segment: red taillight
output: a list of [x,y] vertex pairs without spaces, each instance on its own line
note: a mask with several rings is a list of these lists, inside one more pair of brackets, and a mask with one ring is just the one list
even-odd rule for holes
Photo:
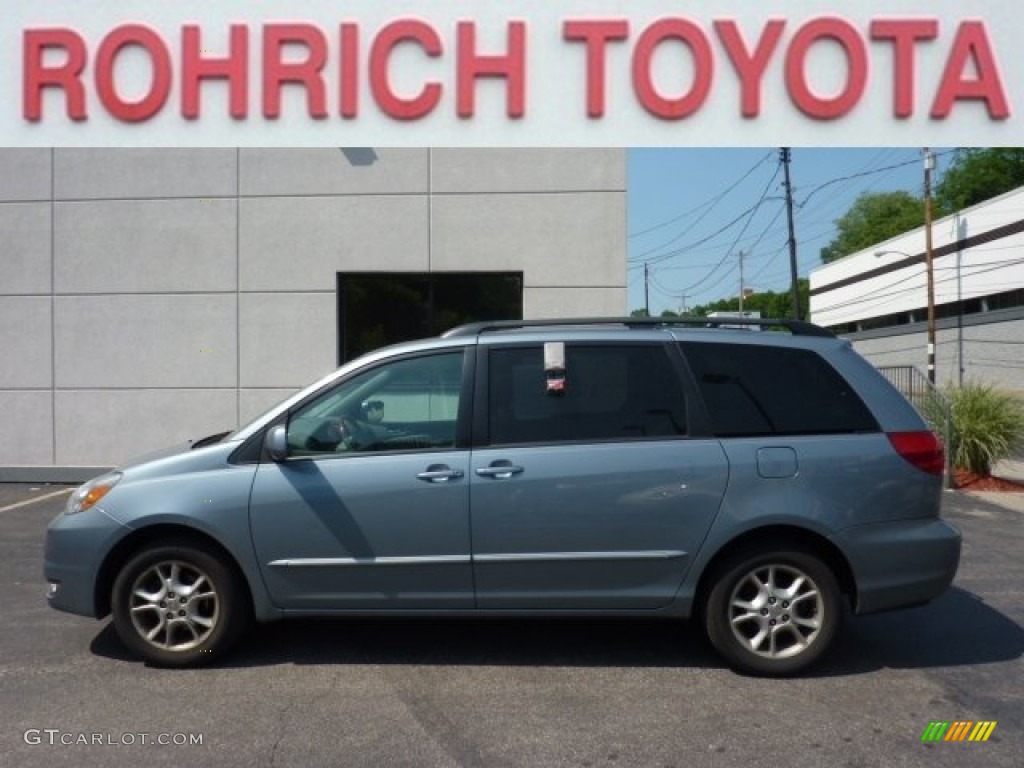
[[936,435],[930,431],[916,431],[914,432],[903,432],[887,433],[887,436],[897,453],[912,465],[925,472],[941,476],[945,469],[944,452],[942,444]]

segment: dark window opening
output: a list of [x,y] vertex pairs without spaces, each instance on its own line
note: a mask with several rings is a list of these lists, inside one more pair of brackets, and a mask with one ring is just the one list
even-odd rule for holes
[[[1024,288],[984,296],[936,305],[935,311],[937,319],[965,316],[1024,306]],[[906,311],[830,326],[830,330],[838,334],[845,334],[909,324],[926,321],[926,310],[922,308],[912,311]]]
[[404,341],[435,336],[455,326],[470,322],[522,319],[522,273],[338,273],[339,364],[381,347]]

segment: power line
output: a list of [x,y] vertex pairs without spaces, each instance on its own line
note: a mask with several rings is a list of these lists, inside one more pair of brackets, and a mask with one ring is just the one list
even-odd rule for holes
[[[688,263],[659,266],[657,271],[677,271],[691,269],[700,269],[712,267],[719,262],[704,262],[697,264]],[[767,234],[763,232],[757,235],[751,234],[740,239],[737,244],[743,246],[745,250],[752,250],[760,240]],[[687,251],[688,255],[693,256],[714,253],[719,255],[722,251],[722,245],[712,245],[704,248],[697,248]],[[642,262],[637,261],[628,266],[629,271],[637,270],[642,268]]]
[[[683,254],[708,253],[719,250],[720,246],[701,248],[708,245],[746,219],[744,226],[722,258],[712,265],[709,272],[696,282],[686,287],[687,291],[705,284],[718,274],[719,278],[697,293],[705,296],[734,273],[735,268],[719,274],[723,266],[740,244],[749,253],[768,235],[785,234],[774,227],[781,211],[756,238],[745,235],[754,215],[763,203],[762,199],[710,234],[694,241],[668,250],[664,249],[680,240],[711,212],[712,208],[765,163],[772,153],[762,157],[735,182],[714,197],[691,210],[629,236],[637,237],[662,228],[703,210],[700,218],[664,244],[628,259],[628,270],[631,274],[645,263],[660,264]],[[887,160],[900,150],[895,148],[879,149],[857,172],[824,181],[813,187],[796,205],[795,215],[798,219],[802,230],[818,222],[825,224],[825,218],[821,216],[832,201],[841,201],[844,196],[835,191],[823,198],[820,194],[839,185],[863,179],[870,179],[861,192],[877,187],[885,177],[919,162],[919,158],[876,165]],[[834,233],[834,218],[830,218],[828,224],[812,234],[801,235],[798,242],[806,247]],[[785,242],[781,248],[769,254],[766,261],[753,274],[749,281],[760,280],[773,265],[786,246]],[[708,264],[662,266],[661,270],[705,269]],[[765,283],[781,280],[783,274],[768,273]],[[938,157],[955,154],[958,150],[952,149],[934,154]],[[820,212],[817,219],[809,220],[806,215],[812,211]],[[777,177],[780,169],[777,165],[772,181]],[[666,290],[663,282],[659,289]],[[860,300],[870,300],[870,296]]]
[[[656,264],[690,251],[712,240],[730,229],[746,217],[750,216],[758,210],[767,194],[766,190],[756,204],[745,210],[725,225],[711,234],[692,243],[655,256],[647,261],[651,264]],[[843,181],[847,181],[888,172],[916,163],[916,160],[897,163],[836,178],[818,185],[797,205],[801,210],[815,194],[828,187]],[[699,286],[711,277],[728,259],[739,240],[738,237],[723,257],[702,280],[688,286],[686,290]],[[674,241],[661,245],[630,259],[630,261],[640,261]],[[804,238],[802,242],[810,242],[832,230],[831,225],[825,232],[810,239]],[[777,165],[768,187],[777,178],[781,165]],[[745,178],[764,162],[763,158],[742,178]],[[721,283],[720,279],[701,293],[706,293],[712,288]],[[759,276],[763,269],[754,276]],[[741,233],[746,231],[746,225]],[[736,184],[729,188],[735,188]]]
[[[737,187],[772,156],[772,151],[769,151],[736,181],[722,192],[698,206],[667,220],[640,231],[627,235],[631,239],[640,237],[663,228],[679,221],[699,211],[708,206],[714,207],[723,198]],[[698,219],[693,225],[682,233],[683,234],[697,224],[702,219]]]
[[[761,195],[756,204],[745,213],[749,214],[749,218],[741,231],[741,235],[749,226],[754,214],[763,203],[776,179],[781,169],[781,164],[779,164],[763,190]],[[707,281],[729,258],[732,254],[732,249],[726,251],[722,258],[714,268],[703,278],[694,283],[689,285],[682,289],[687,292]],[[735,240],[732,247],[735,248]]]
[[[887,171],[909,166],[920,162],[920,157],[915,159],[879,168],[874,170],[857,173],[842,177],[838,177],[823,183],[812,189],[799,205],[797,206],[803,208],[812,197],[823,189],[838,183],[868,176]],[[956,150],[948,150],[944,152],[933,153],[934,157],[938,157],[950,154]]]
[[[783,210],[785,210],[784,206],[780,206],[775,216],[754,242],[754,248],[761,241],[767,232],[779,218]],[[701,293],[706,294],[710,293],[713,289],[722,283],[726,279],[732,276],[734,270],[730,269],[711,285],[705,288]],[[752,283],[764,270],[764,265],[747,281]]]
[[[669,252],[653,257],[645,262],[653,264],[660,263],[673,257],[689,251],[708,242],[724,232],[729,230],[745,217],[757,209],[757,204],[746,209],[725,225],[711,234],[686,246],[681,247]],[[654,249],[629,259],[630,262],[638,262],[645,261],[644,257],[659,249]]]
[[[774,259],[784,252],[788,247],[788,241],[787,241],[770,255],[769,258],[765,263],[751,278],[752,282],[758,278],[772,263]],[[787,270],[788,272],[788,265]]]
[[[884,178],[894,173],[901,168],[917,163],[915,149],[915,159],[904,162],[887,164],[886,166],[868,169],[865,167],[851,175],[853,180],[881,174],[879,178],[871,179],[864,185],[860,187],[860,195],[880,184]],[[815,204],[808,206],[808,202],[811,197],[826,186],[833,184],[835,179],[817,185],[799,206],[799,215],[803,216],[812,210],[819,210],[833,201],[843,203],[847,198],[842,190],[836,190],[823,198],[819,198]]]

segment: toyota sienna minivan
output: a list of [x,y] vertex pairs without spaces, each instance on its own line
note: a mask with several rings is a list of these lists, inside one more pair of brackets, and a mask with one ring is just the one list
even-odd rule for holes
[[226,653],[252,620],[266,622],[296,616],[655,616],[697,620],[728,664],[749,674],[791,675],[820,658],[838,633],[845,605],[856,615],[921,604],[940,596],[953,580],[960,554],[960,533],[939,518],[944,449],[917,412],[849,343],[810,323],[728,318],[728,330],[713,320],[623,319],[483,322],[457,328],[440,337],[381,349],[343,366],[243,427],[110,472],[81,486],[46,532],[45,567],[49,603],[56,609],[98,618],[111,614],[118,636],[133,653],[156,665],[182,667],[210,662]]

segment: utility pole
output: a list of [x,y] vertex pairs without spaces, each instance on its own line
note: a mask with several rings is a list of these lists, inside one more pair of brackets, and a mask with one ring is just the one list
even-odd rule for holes
[[742,316],[744,304],[744,253],[741,249],[738,254],[739,264],[739,311]]
[[647,317],[650,317],[649,296],[649,265],[646,261],[644,264],[644,281],[645,313]]
[[687,306],[686,301],[689,295],[684,293],[680,295],[680,306],[679,313],[682,317],[688,310]]
[[924,159],[925,225],[925,243],[927,290],[927,342],[928,378],[931,384],[935,384],[935,359],[936,327],[934,285],[933,257],[932,220],[932,175],[935,165],[935,158],[929,148],[925,147],[923,151]]
[[789,147],[781,147],[780,152],[780,158],[784,166],[784,172],[788,225],[790,266],[791,278],[792,314],[794,319],[801,320],[799,296],[797,258],[793,214],[793,198],[790,171],[791,151]]

